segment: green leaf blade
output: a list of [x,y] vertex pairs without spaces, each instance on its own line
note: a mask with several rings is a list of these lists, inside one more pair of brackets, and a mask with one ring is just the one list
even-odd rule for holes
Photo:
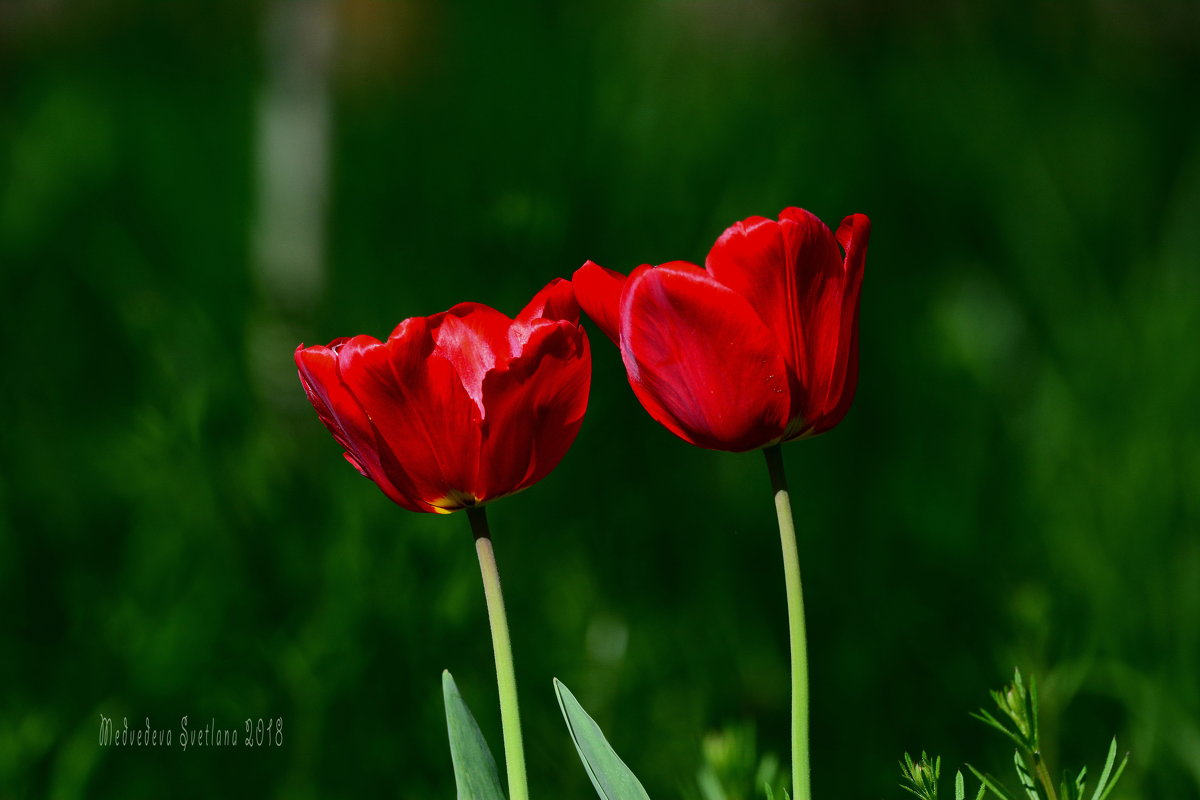
[[986,789],[1002,800],[1016,800],[995,778],[990,775],[983,773],[970,764],[966,764],[968,768],[977,779],[981,781],[981,790]]
[[611,747],[599,727],[583,708],[565,685],[555,679],[554,684],[560,707],[577,750],[588,774],[601,800],[650,800],[641,783]]
[[505,800],[495,760],[475,720],[460,693],[450,673],[443,671],[443,695],[447,720],[447,726],[458,800]]
[[1040,800],[1034,779],[1023,759],[1019,749],[1014,751],[1014,764],[1021,784],[1030,800]]
[[1110,777],[1110,772],[1116,757],[1117,749],[1115,736],[1111,743],[1105,767],[1097,785],[1093,800],[1106,800],[1120,778],[1128,762],[1129,755],[1127,753]]
[[971,712],[969,716],[982,722],[1003,734],[1021,748],[1027,747],[1027,743],[1020,736],[1009,729],[988,711],[982,709],[978,712]]

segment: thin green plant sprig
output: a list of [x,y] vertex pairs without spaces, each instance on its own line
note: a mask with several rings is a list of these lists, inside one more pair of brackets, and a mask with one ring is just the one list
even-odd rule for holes
[[[900,764],[902,778],[901,787],[921,800],[938,800],[941,765],[940,756],[932,759],[923,751],[919,760],[915,761],[906,753]],[[961,771],[958,771],[955,780],[955,800],[966,800],[965,782]],[[987,788],[981,785],[974,800],[983,800]]]
[[[1036,680],[1031,674],[1027,688],[1018,669],[1014,670],[1014,681],[1002,689],[989,692],[1004,720],[984,708],[970,715],[1002,734],[1016,745],[1013,756],[1015,770],[1024,796],[1031,800],[1105,800],[1109,797],[1128,763],[1128,753],[1117,763],[1118,748],[1115,736],[1111,741],[1103,769],[1089,798],[1087,794],[1087,767],[1083,767],[1073,776],[1066,771],[1056,787],[1046,762],[1041,743],[1038,716],[1038,700]],[[931,760],[924,752],[916,762],[906,753],[901,764],[902,788],[922,800],[937,800],[940,771],[940,757]],[[974,800],[981,800],[989,794],[1001,800],[1018,800],[1019,795],[1011,791],[995,777],[967,763],[967,769],[981,782]],[[964,800],[966,791],[961,771],[956,774],[955,800]]]
[[[1023,786],[1028,786],[1035,774],[1050,800],[1057,800],[1055,788],[1044,761],[1040,743],[1036,679],[1031,674],[1029,686],[1027,691],[1018,668],[1014,673],[1014,682],[1001,690],[992,690],[990,694],[998,708],[1011,723],[1012,727],[1003,723],[985,708],[970,715],[1004,734],[1018,746],[1017,766]],[[1022,751],[1032,766],[1032,773],[1020,755]]]

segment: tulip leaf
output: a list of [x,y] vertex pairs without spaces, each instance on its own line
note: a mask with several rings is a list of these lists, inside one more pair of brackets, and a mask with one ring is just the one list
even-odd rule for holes
[[640,782],[611,747],[599,727],[581,706],[565,685],[555,679],[554,684],[560,708],[584,766],[601,800],[650,800]]
[[497,765],[479,728],[449,672],[443,671],[443,692],[450,747],[457,789],[457,800],[505,800],[498,774]]

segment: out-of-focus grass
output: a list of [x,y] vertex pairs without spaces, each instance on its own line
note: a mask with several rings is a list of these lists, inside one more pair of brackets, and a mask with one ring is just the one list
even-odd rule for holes
[[[1117,797],[1200,797],[1200,367],[1192,352],[1200,336],[1200,155],[1195,10],[1187,3],[1033,3],[1010,6],[738,3],[340,4],[333,13],[325,288],[304,303],[255,277],[256,127],[267,76],[268,9],[257,4],[120,2],[11,5],[0,12],[0,278],[7,360],[0,447],[0,786],[5,796],[448,796],[453,790],[439,698],[439,670],[450,667],[494,747],[500,743],[484,608],[465,521],[404,514],[346,465],[293,382],[291,347],[351,333],[385,334],[399,319],[474,298],[513,312],[542,283],[590,258],[617,269],[680,258],[698,261],[727,223],[799,203],[832,222],[860,210],[875,222],[862,310],[862,378],[854,411],[834,433],[786,450],[799,515],[812,653],[814,789],[819,796],[894,796],[896,756],[920,747],[987,766],[1008,757],[966,713],[1017,664],[1041,678],[1046,743],[1066,765],[1094,758],[1115,732],[1134,754]],[[491,512],[508,596],[535,794],[552,798],[591,796],[555,708],[550,676],[567,680],[657,798],[692,793],[705,732],[755,719],[759,747],[786,753],[786,628],[774,525],[761,458],[693,451],[654,425],[631,397],[614,350],[597,332],[593,403],[577,444],[554,475]],[[177,728],[180,716],[236,727],[247,717],[283,716],[286,745],[280,751],[112,750],[95,745],[99,714]]]

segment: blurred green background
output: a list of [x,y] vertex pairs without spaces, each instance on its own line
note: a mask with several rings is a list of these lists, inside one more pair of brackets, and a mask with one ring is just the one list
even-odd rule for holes
[[[800,204],[834,225],[851,211],[870,214],[874,227],[862,300],[860,389],[851,415],[831,434],[785,448],[800,526],[811,648],[814,789],[818,798],[898,798],[896,759],[921,747],[1007,775],[1010,748],[967,715],[1018,666],[1041,677],[1046,740],[1053,763],[1096,770],[1112,733],[1134,754],[1117,798],[1200,798],[1200,103],[1200,12],[1195,2],[639,2],[211,1],[7,2],[0,4],[0,265],[6,362],[0,456],[0,797],[450,798],[454,791],[441,707],[440,670],[450,667],[497,753],[501,741],[484,604],[466,520],[405,513],[350,468],[303,398],[291,361],[294,346],[362,332],[383,336],[400,320],[473,298],[513,313],[550,277],[570,274],[586,257],[622,271],[643,262],[698,260],[732,221]],[[573,688],[656,798],[694,798],[705,734],[752,721],[761,751],[787,754],[786,619],[775,522],[762,457],[693,450],[651,422],[628,390],[616,351],[594,330],[595,376],[589,414],[574,448],[549,479],[491,510],[512,625],[535,798],[592,797],[553,700],[552,675]],[[247,717],[283,717],[284,747],[268,750],[99,748],[99,715],[178,730],[180,716],[241,730]]]

